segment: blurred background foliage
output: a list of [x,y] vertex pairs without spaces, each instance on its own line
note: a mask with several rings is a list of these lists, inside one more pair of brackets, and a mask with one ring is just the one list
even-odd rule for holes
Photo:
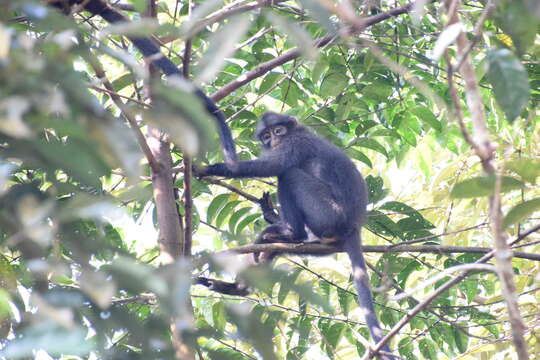
[[[114,6],[135,21],[134,26],[108,26],[100,19],[81,11],[70,18],[33,0],[0,2],[0,349],[2,358],[166,359],[175,357],[170,328],[171,317],[199,359],[352,359],[363,355],[369,338],[354,296],[349,265],[343,253],[314,259],[289,255],[279,259],[273,269],[247,266],[246,255],[211,257],[213,252],[251,243],[265,225],[257,201],[265,191],[275,195],[275,179],[216,182],[193,180],[193,257],[159,267],[158,229],[150,169],[124,116],[130,113],[146,136],[148,124],[167,130],[175,144],[171,148],[179,217],[185,218],[183,154],[198,154],[197,160],[204,163],[222,159],[214,124],[188,90],[157,82],[152,87],[153,104],[148,101],[149,72],[140,56],[123,34],[153,35],[161,41],[164,54],[181,65],[187,38],[191,41],[191,78],[209,95],[294,48],[302,55],[271,69],[225,96],[218,104],[227,117],[242,160],[257,157],[261,151],[253,136],[257,118],[267,110],[287,112],[346,151],[367,179],[370,198],[368,223],[362,233],[365,245],[389,245],[416,239],[422,244],[492,247],[487,198],[493,192],[494,180],[482,176],[480,165],[445,106],[450,104],[446,59],[435,55],[449,44],[448,53],[456,59],[453,30],[445,26],[444,8],[437,1],[418,13],[400,15],[372,25],[359,35],[315,49],[311,42],[344,26],[317,1],[287,1],[228,14],[250,2],[159,0],[156,21],[141,16],[148,2],[132,0]],[[463,27],[474,44],[470,51],[503,178],[502,197],[508,234],[513,237],[540,221],[540,129],[538,123],[540,92],[540,7],[535,0],[501,1],[481,24],[482,33],[472,36],[487,1],[466,1],[460,12]],[[513,354],[506,311],[496,275],[476,272],[429,305],[392,340],[392,347],[405,359],[487,358],[508,360]],[[475,262],[479,254],[367,253],[378,316],[388,330],[440,282],[404,300],[391,301],[386,298],[455,265]],[[515,258],[513,262],[521,311],[527,327],[526,336],[532,354],[539,355],[539,261]],[[246,296],[225,296],[191,283],[196,276],[245,281],[254,291]],[[353,2],[361,15],[375,15],[405,2]],[[539,232],[522,241],[520,252],[539,253]],[[460,76],[454,82],[463,104],[466,96]],[[432,90],[427,92],[409,82],[413,76]],[[103,74],[113,87],[105,88]]]

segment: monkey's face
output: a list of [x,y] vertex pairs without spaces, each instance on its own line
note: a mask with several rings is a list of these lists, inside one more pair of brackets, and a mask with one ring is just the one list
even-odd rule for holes
[[263,131],[260,137],[261,142],[262,142],[264,147],[268,149],[273,149],[277,147],[282,141],[287,134],[288,130],[287,126],[283,125],[277,125],[275,126],[269,127]]

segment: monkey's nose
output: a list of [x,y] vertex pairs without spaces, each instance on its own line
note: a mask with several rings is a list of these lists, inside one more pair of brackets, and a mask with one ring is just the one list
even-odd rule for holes
[[273,137],[272,137],[270,142],[271,148],[274,148],[279,145],[280,141],[277,138]]

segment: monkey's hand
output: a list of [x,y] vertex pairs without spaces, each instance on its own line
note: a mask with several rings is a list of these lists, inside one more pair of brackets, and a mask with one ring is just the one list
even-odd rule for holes
[[192,172],[194,176],[200,179],[206,176],[208,176],[207,173],[207,166],[202,165],[198,164],[193,164],[192,167]]

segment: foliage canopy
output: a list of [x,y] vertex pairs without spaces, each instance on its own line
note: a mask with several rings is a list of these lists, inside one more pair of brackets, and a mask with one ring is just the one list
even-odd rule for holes
[[[507,295],[515,295],[524,328],[522,336],[533,359],[540,353],[538,337],[539,270],[540,154],[539,104],[540,100],[540,5],[536,0],[446,2],[458,5],[456,22],[442,2],[417,1],[417,7],[394,1],[404,11],[384,17],[392,9],[387,2],[350,2],[354,9],[323,0],[277,1],[132,1],[114,5],[134,22],[111,26],[83,11],[67,16],[34,0],[0,2],[0,357],[12,359],[31,357],[110,359],[136,358],[285,359],[349,359],[367,356],[368,333],[362,322],[344,254],[315,257],[283,256],[273,267],[248,265],[249,256],[220,251],[251,243],[265,225],[259,206],[267,191],[275,201],[275,181],[196,179],[190,176],[191,157],[202,163],[220,161],[221,155],[214,124],[186,83],[165,82],[148,67],[125,35],[153,36],[162,46],[163,53],[184,69],[194,83],[217,100],[233,132],[241,160],[254,158],[261,152],[253,137],[256,121],[267,110],[289,113],[340,147],[357,163],[369,186],[370,206],[363,235],[379,317],[388,331],[419,303],[422,307],[391,339],[391,348],[404,359],[514,358],[519,344]],[[401,300],[391,298],[456,265],[472,264],[497,245],[500,235],[519,246],[509,268],[514,290],[506,288],[504,261],[497,257],[497,273],[476,270],[423,306],[422,300],[457,274],[453,273]],[[249,295],[227,296],[191,283],[202,278],[244,282],[251,288]],[[168,243],[164,220],[176,222],[174,244]],[[475,101],[467,66],[473,69],[478,96]],[[482,158],[482,136],[489,138],[487,157]],[[160,193],[163,189],[173,202],[168,211]],[[183,343],[189,349],[184,357],[178,354]],[[389,246],[404,242],[417,248]],[[177,261],[164,260],[165,252]]]

